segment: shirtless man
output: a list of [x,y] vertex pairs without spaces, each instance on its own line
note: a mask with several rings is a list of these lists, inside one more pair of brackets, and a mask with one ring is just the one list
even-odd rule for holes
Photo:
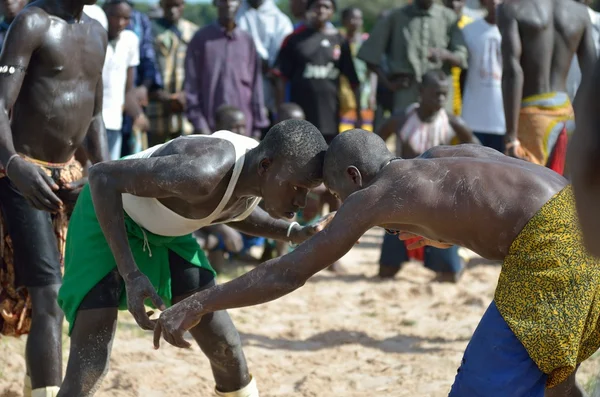
[[[307,192],[322,182],[322,167],[326,144],[320,131],[306,121],[291,120],[274,125],[260,144],[255,139],[221,130],[211,135],[195,135],[179,138],[124,159],[95,165],[90,170],[90,184],[82,192],[77,202],[69,229],[63,286],[59,293],[59,303],[70,325],[71,349],[66,375],[59,396],[92,396],[108,368],[110,352],[116,326],[118,309],[129,309],[141,329],[153,330],[154,324],[143,308],[146,298],[162,310],[197,291],[215,286],[214,271],[191,232],[212,224],[225,223],[243,233],[299,243],[322,228],[329,218],[324,218],[323,223],[302,228],[296,223],[272,218],[293,218],[296,211],[305,205]],[[237,331],[226,311],[218,311],[202,319],[190,332],[211,362],[218,396],[243,397],[259,397],[256,383],[250,376]],[[263,197],[265,210],[257,206]]]
[[573,1],[551,0],[507,0],[497,9],[497,21],[502,37],[503,75],[502,79],[506,126],[506,153],[511,156],[524,159],[537,164],[544,165],[563,174],[568,136],[574,131],[573,110],[567,94],[566,80],[573,56],[577,54],[583,77],[591,73],[596,57],[596,53],[587,6]]
[[[366,231],[375,226],[403,232],[401,239],[425,236],[412,246],[430,245],[442,248],[451,245],[464,246],[486,258],[505,261],[494,298],[470,342],[450,395],[469,397],[543,397],[546,387],[552,388],[562,382],[573,387],[576,366],[600,348],[600,304],[596,299],[600,283],[600,263],[586,255],[580,242],[571,189],[563,177],[546,168],[507,157],[492,149],[475,145],[439,146],[412,160],[397,160],[378,136],[361,130],[353,130],[339,135],[332,142],[325,159],[324,176],[326,186],[344,201],[330,225],[288,255],[267,262],[237,279],[194,295],[162,313],[155,329],[155,346],[159,345],[161,333],[172,344],[182,347],[189,345],[182,338],[183,332],[215,310],[254,305],[276,299],[300,287],[313,275],[346,254]],[[577,395],[561,392],[559,396]]]
[[[101,25],[83,14],[84,0],[40,0],[29,4],[13,21],[5,39],[0,62],[0,162],[4,166],[0,185],[0,204],[6,228],[12,242],[11,249],[5,250],[4,261],[10,272],[14,252],[15,285],[26,285],[33,310],[26,350],[27,372],[31,379],[26,378],[25,395],[40,395],[54,395],[62,380],[62,313],[56,301],[61,281],[61,249],[64,243],[57,235],[56,224],[64,224],[68,215],[65,211],[75,200],[84,183],[80,166],[73,158],[76,149],[83,144],[92,163],[107,159],[106,139],[102,116],[102,68],[107,45],[107,32]],[[27,325],[17,326],[11,333],[26,333]],[[24,296],[12,296],[16,302]]]

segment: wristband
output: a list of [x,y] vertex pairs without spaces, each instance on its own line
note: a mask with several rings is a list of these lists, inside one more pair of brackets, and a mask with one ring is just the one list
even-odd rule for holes
[[20,155],[18,154],[12,154],[14,155],[10,156],[4,168],[4,173],[5,171],[6,176],[8,176],[8,169],[11,163],[16,157],[20,157]]
[[505,144],[505,149],[508,150],[514,147],[519,147],[520,145],[520,141],[517,139],[514,140],[510,142]]

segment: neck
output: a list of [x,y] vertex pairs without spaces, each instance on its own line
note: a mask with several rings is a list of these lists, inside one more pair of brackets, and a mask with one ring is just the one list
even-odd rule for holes
[[426,107],[420,106],[417,109],[417,113],[420,119],[423,120],[427,120],[434,116],[434,115],[438,112],[433,110],[425,108]]
[[346,29],[347,34],[347,38],[351,40],[352,39],[354,39],[358,32],[358,30],[350,29]]
[[81,1],[71,0],[49,0],[50,10],[52,14],[65,20],[68,22],[73,21],[79,22],[83,15],[83,9],[84,5]]
[[390,164],[395,157],[390,153],[382,157],[379,169],[377,173],[376,174],[371,176],[367,176],[367,175],[363,176],[363,182],[365,186],[370,184],[381,172],[384,168]]
[[491,15],[489,12],[488,14],[485,18],[485,21],[490,24],[493,25],[497,24],[496,23],[496,20],[495,15]]
[[260,182],[260,177],[257,171],[262,157],[256,148],[246,153],[244,160],[244,164],[232,196],[239,198],[252,196],[257,197],[262,197]]
[[231,33],[235,28],[235,21],[231,20],[228,20],[224,21],[219,21],[219,25],[223,28],[224,28],[227,33]]
[[116,40],[119,36],[119,34],[118,33],[114,34],[115,33],[108,32],[108,37],[109,41]]
[[310,25],[312,28],[318,31],[323,32],[326,28],[327,24],[325,23],[321,24],[320,22],[315,21],[310,24]]

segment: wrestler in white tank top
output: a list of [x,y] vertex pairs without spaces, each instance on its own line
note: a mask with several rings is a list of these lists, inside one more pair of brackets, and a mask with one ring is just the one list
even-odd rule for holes
[[[122,194],[123,205],[125,212],[139,225],[154,234],[173,237],[187,235],[203,227],[213,224],[240,221],[248,217],[260,202],[261,197],[249,197],[246,208],[241,214],[229,219],[214,221],[220,217],[223,210],[231,198],[244,164],[245,154],[259,144],[253,139],[224,130],[215,132],[211,135],[191,135],[190,138],[205,139],[211,139],[218,138],[231,142],[235,148],[236,160],[231,179],[222,200],[210,215],[202,219],[188,219],[171,210],[155,198],[140,197],[129,194]],[[160,144],[141,152],[127,157],[127,159],[148,158],[157,150],[166,144]]]
[[448,115],[444,109],[440,109],[431,122],[425,122],[420,119],[417,113],[419,104],[415,103],[407,108],[406,113],[406,120],[399,133],[399,138],[397,141],[397,150],[400,149],[402,144],[407,144],[417,156],[436,146],[443,145],[449,145],[455,136],[454,130],[450,127]]

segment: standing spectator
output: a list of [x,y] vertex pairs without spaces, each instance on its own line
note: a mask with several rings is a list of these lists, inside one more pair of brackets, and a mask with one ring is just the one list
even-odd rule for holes
[[[377,75],[379,80],[394,92],[394,111],[400,111],[418,100],[420,78],[429,70],[457,66],[463,68],[467,68],[467,50],[460,30],[457,25],[458,17],[454,12],[430,0],[415,0],[410,4],[392,11],[389,16],[376,24],[369,37],[358,53],[358,58],[364,60]],[[382,57],[387,54],[388,73],[384,73],[381,67]]]
[[145,131],[148,127],[148,122],[141,108],[136,101],[129,99],[136,94],[133,87],[134,69],[139,65],[139,40],[134,33],[125,29],[130,20],[132,5],[126,0],[108,0],[104,6],[108,21],[108,35],[109,43],[103,68],[103,117],[106,129],[111,159],[115,160],[121,157],[123,110],[135,120],[135,126]]
[[306,6],[307,0],[289,0],[289,6],[290,12],[296,21],[294,25],[294,29],[298,28],[304,24],[306,16],[306,11],[307,7]]
[[[363,43],[368,37],[367,33],[362,32],[363,22],[363,13],[358,7],[349,7],[341,11],[341,18],[343,26],[343,34],[346,38],[350,47],[356,72],[360,82],[360,93],[361,109],[371,108],[374,103],[374,98],[370,101],[371,91],[371,87],[370,74],[364,61],[356,58],[358,51]],[[351,85],[346,77],[342,75],[340,82],[340,109],[342,117],[349,112],[356,114],[357,107],[353,91]]]
[[463,34],[469,53],[469,65],[463,97],[462,117],[483,145],[493,148],[503,153],[505,149],[504,138],[506,128],[502,92],[502,72],[501,35],[496,23],[496,7],[500,0],[482,0],[482,4],[487,10],[487,16],[483,19],[476,20],[463,29]]
[[25,6],[27,4],[27,0],[0,0],[0,14],[4,16],[4,18],[0,24],[0,50],[3,44],[6,33],[11,23],[16,16]]
[[[452,111],[452,114],[456,115],[460,115],[462,110],[462,99],[464,80],[461,76],[462,76],[463,69],[454,65],[451,69],[452,84],[450,93],[451,107],[447,110]],[[457,25],[462,31],[469,24],[473,22],[473,18],[463,13],[465,5],[465,0],[444,0],[444,4],[450,9],[454,11],[458,17]],[[481,2],[483,5],[483,0]]]
[[188,135],[193,133],[193,127],[185,116],[185,94],[182,89],[185,76],[185,58],[188,44],[198,29],[198,26],[183,18],[184,0],[160,0],[163,16],[152,21],[152,31],[157,62],[164,87],[151,93],[147,114],[150,121],[150,128],[148,136],[148,143],[150,147],[182,135]]
[[276,112],[275,89],[273,77],[269,71],[273,67],[283,41],[293,30],[293,26],[290,18],[281,11],[276,5],[274,0],[245,0],[239,10],[237,16],[237,24],[240,29],[249,33],[252,37],[262,64],[264,103],[272,117]]
[[[154,39],[152,33],[152,26],[149,17],[145,14],[137,10],[132,9],[130,21],[127,30],[133,31],[139,40],[139,47],[140,61],[138,66],[135,70],[134,79],[135,94],[130,99],[137,101],[138,105],[143,107],[148,105],[150,92],[162,88],[163,84],[160,72],[156,60],[156,55],[154,49]],[[133,133],[133,120],[125,113],[123,123],[123,139],[125,144],[123,146],[122,155],[127,155],[132,153],[136,153],[142,150],[142,140],[140,136]]]
[[188,118],[193,125],[196,133],[209,134],[216,128],[214,116],[218,108],[224,104],[235,106],[244,112],[246,118],[248,135],[259,138],[261,130],[268,126],[268,120],[263,109],[264,105],[263,97],[262,74],[260,63],[252,37],[235,25],[235,16],[240,6],[240,0],[214,0],[213,4],[218,8],[218,19],[216,23],[208,25],[197,32],[189,44],[186,57],[184,90],[186,95],[186,111]]
[[339,97],[340,75],[346,75],[353,88],[358,111],[356,127],[362,126],[362,118],[360,112],[360,82],[356,73],[349,44],[337,30],[329,28],[327,24],[331,19],[336,8],[335,0],[309,0],[306,7],[316,15],[309,23],[298,29],[285,40],[281,48],[275,71],[282,79],[279,86],[278,105],[282,104],[284,96],[284,84],[287,79],[290,83],[290,91],[291,101],[301,106],[304,111],[307,120],[316,126],[322,133],[328,143],[338,134],[340,120]]
[[[389,88],[378,79],[376,73],[371,73],[372,86],[375,91],[375,111],[373,123],[373,130],[376,131],[388,116],[392,114],[393,110],[394,94]],[[380,64],[381,72],[387,75],[389,74],[389,67],[387,64],[387,57],[384,52]],[[388,17],[392,10],[387,9],[380,12],[377,19],[378,22]]]

